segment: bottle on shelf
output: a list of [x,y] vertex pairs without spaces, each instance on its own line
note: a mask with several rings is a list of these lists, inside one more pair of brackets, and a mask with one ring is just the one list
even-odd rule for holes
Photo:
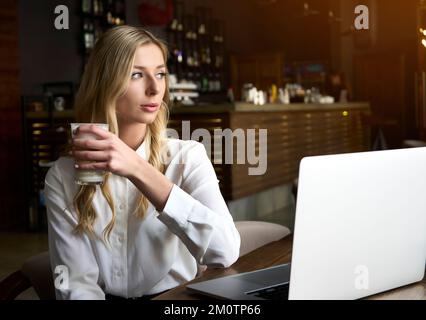
[[93,21],[87,18],[84,18],[83,30],[84,44],[84,48],[86,52],[90,51],[93,48],[94,44],[94,26]]
[[222,91],[223,82],[224,66],[223,67],[224,60],[224,56],[223,33],[223,26],[222,22],[218,19],[212,19],[212,39],[213,62],[213,66],[215,77],[214,91]]
[[178,81],[185,80],[196,84],[197,91],[208,94],[221,92],[226,95],[226,89],[224,89],[224,67],[223,30],[222,21],[217,19],[212,19],[212,13],[211,9],[203,6],[196,7],[194,11],[185,13],[183,1],[179,0],[175,0],[174,15],[172,20],[167,29],[167,40],[169,45],[170,53],[168,61],[169,70],[171,74],[175,74]]
[[110,28],[115,26],[125,24],[125,0],[82,0],[81,3],[82,27],[82,48],[84,59],[84,66],[87,61],[88,57],[96,42],[105,31]]
[[204,7],[196,7],[196,15],[198,19],[197,23],[198,27],[197,29],[198,35],[198,50],[200,53],[200,62],[201,84],[200,91],[205,93],[210,91],[210,76],[211,78],[210,65],[211,60],[210,53],[209,41],[208,18],[208,9]]
[[168,28],[168,41],[170,48],[169,71],[177,77],[178,81],[182,80],[184,76],[186,61],[186,53],[184,52],[185,38],[184,30],[183,11],[183,2],[179,0],[180,1],[175,1],[175,6],[174,15],[172,20]]
[[85,14],[91,14],[92,12],[92,0],[82,0],[82,4],[81,9],[82,7],[82,12]]

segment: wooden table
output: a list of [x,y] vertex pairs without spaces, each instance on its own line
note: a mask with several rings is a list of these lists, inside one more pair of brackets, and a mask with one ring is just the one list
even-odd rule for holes
[[[156,297],[155,300],[201,300],[212,299],[205,296],[188,292],[185,288],[187,284],[240,273],[252,271],[263,268],[291,262],[291,257],[293,237],[290,235],[278,241],[266,245],[246,255],[239,258],[231,267],[224,269],[209,269],[204,272],[203,275],[183,285],[177,287],[163,294]],[[426,277],[421,282],[399,288],[369,297],[366,299],[373,300],[426,300]]]

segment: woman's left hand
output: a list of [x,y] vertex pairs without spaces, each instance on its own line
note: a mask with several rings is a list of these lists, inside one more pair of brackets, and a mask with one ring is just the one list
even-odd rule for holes
[[[97,170],[107,171],[125,177],[130,178],[138,169],[141,160],[143,160],[136,152],[122,141],[117,135],[99,128],[94,125],[81,125],[74,134],[72,155],[74,156],[76,163],[76,168],[80,169]],[[97,139],[78,138],[78,134],[90,134],[95,135]]]

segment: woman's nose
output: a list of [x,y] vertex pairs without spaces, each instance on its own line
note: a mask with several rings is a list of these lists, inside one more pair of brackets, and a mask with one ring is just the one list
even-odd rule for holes
[[156,82],[154,78],[150,78],[149,82],[148,80],[148,85],[146,90],[146,94],[149,96],[153,96],[158,94],[159,92],[158,88],[158,84]]

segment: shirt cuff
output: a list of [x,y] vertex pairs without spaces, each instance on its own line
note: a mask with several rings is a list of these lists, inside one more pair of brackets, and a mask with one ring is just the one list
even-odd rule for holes
[[183,229],[187,226],[188,222],[188,218],[193,209],[194,203],[194,199],[188,194],[175,184],[173,186],[165,206],[163,210],[158,217],[158,219],[167,225],[171,223]]

